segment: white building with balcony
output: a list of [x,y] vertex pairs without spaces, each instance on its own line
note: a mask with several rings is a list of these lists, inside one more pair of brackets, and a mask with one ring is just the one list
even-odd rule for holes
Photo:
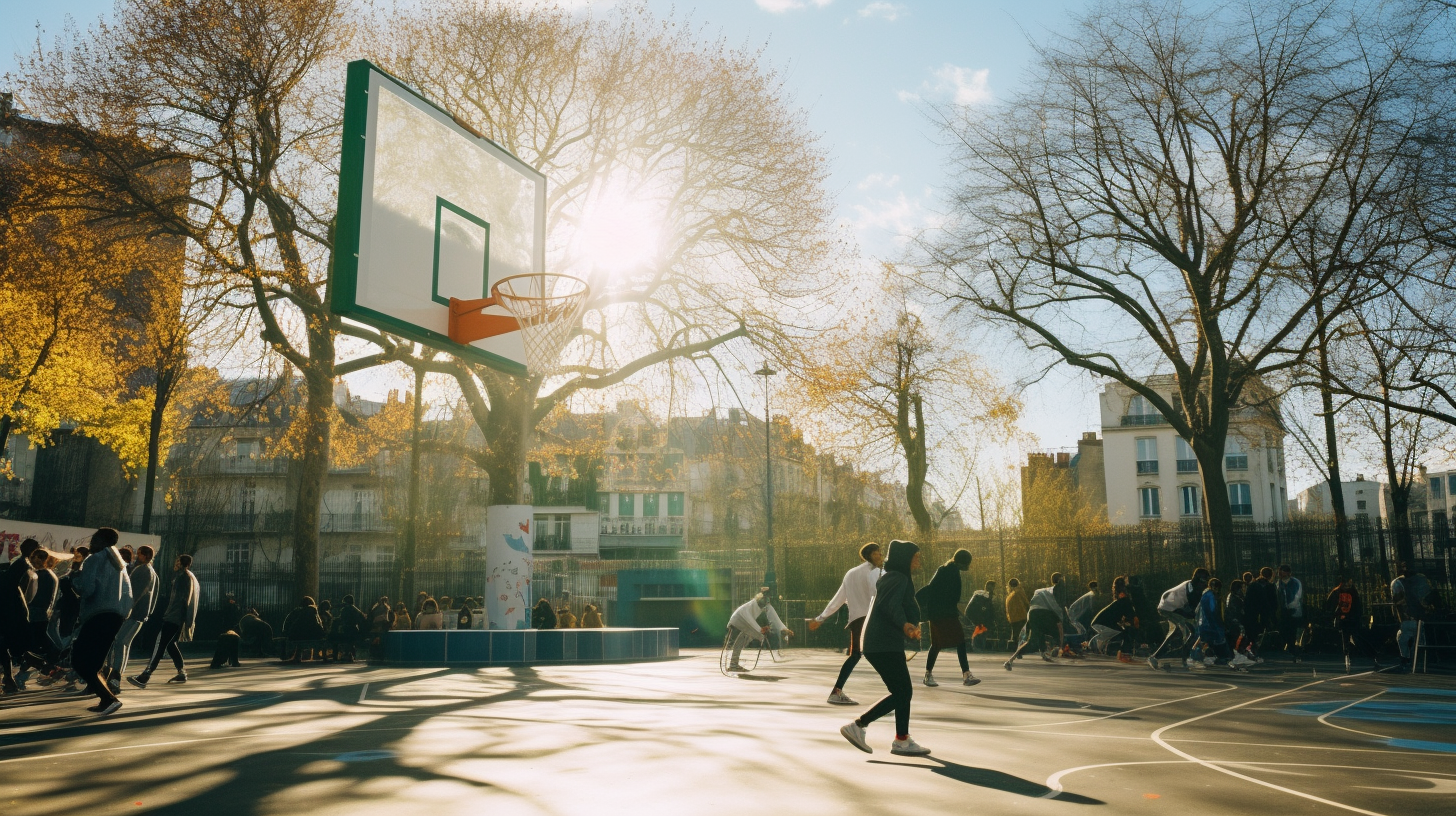
[[[1116,382],[1108,384],[1100,395],[1100,407],[1109,521],[1117,526],[1148,522],[1197,521],[1204,517],[1203,481],[1198,461],[1189,443],[1176,434],[1169,423],[1146,399]],[[1264,523],[1287,520],[1288,500],[1282,437],[1273,418],[1247,407],[1233,413],[1223,463],[1229,499],[1235,521]],[[1178,406],[1172,376],[1150,378],[1148,384]]]

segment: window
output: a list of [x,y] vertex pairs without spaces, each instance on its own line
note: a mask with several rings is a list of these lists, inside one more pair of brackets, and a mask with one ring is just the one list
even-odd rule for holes
[[1178,473],[1198,473],[1198,464],[1196,455],[1187,441],[1179,437],[1175,443],[1177,460],[1176,467]]
[[1137,469],[1137,474],[1154,474],[1158,473],[1157,439],[1150,437],[1136,439]]
[[1159,488],[1139,488],[1140,508],[1140,516],[1144,518],[1160,518],[1161,514]]
[[1431,499],[1439,499],[1443,498],[1443,489],[1444,483],[1442,477],[1437,477],[1429,479],[1430,493]]
[[1356,508],[1359,513],[1365,514],[1367,510],[1367,500],[1357,500],[1356,504]]
[[1181,516],[1202,516],[1202,507],[1200,487],[1193,485],[1180,486]]
[[240,488],[239,497],[240,513],[244,518],[251,519],[256,515],[257,503],[257,491],[255,486],[249,485]]
[[226,559],[229,564],[244,565],[250,563],[251,553],[251,542],[245,541],[228,542],[226,553]]
[[1148,415],[1154,413],[1151,407],[1143,396],[1139,395],[1135,395],[1131,397],[1129,404],[1129,414],[1137,416]]
[[1227,471],[1248,471],[1248,454],[1241,439],[1231,436],[1226,439],[1225,454],[1225,467]]
[[534,517],[536,525],[536,534],[533,538],[533,550],[550,551],[571,551],[571,516],[566,514],[554,514],[552,515],[538,515]]
[[660,494],[654,493],[643,494],[643,510],[642,515],[645,517],[654,518],[660,515],[659,511],[660,505]]
[[1456,495],[1456,474],[1452,474],[1447,477],[1448,481],[1448,493]]
[[1143,397],[1139,395],[1134,395],[1129,399],[1128,412],[1122,418],[1121,425],[1129,426],[1161,425],[1167,422],[1160,412],[1155,408]]
[[618,494],[618,516],[631,517],[636,515],[635,502],[635,494],[627,493]]
[[1231,506],[1231,515],[1236,516],[1252,516],[1253,514],[1250,485],[1246,483],[1229,483],[1228,488],[1229,501]]
[[684,516],[684,493],[668,493],[668,516]]

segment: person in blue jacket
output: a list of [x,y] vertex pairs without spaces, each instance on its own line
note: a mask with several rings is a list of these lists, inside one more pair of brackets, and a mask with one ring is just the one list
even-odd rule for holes
[[896,540],[890,543],[884,566],[885,573],[878,579],[874,597],[864,624],[862,639],[864,656],[882,679],[889,693],[861,716],[840,729],[841,735],[854,746],[867,753],[873,753],[866,740],[866,728],[876,720],[893,711],[895,715],[896,736],[891,746],[891,754],[911,756],[926,756],[930,750],[918,745],[908,733],[913,686],[904,651],[905,641],[919,642],[922,633],[918,625],[921,615],[911,574],[921,563],[918,546],[911,542]]

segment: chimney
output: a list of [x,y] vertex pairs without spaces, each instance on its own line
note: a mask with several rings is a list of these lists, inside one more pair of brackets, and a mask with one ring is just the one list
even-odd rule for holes
[[1056,462],[1058,466],[1067,465],[1070,463],[1070,453],[1066,452],[1057,452],[1056,457]]
[[1083,432],[1082,440],[1090,442],[1097,441],[1097,432],[1093,431]]

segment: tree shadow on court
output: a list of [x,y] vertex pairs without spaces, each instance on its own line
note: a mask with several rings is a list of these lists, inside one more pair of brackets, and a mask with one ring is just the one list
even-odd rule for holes
[[1103,801],[1064,791],[1054,792],[1044,785],[998,771],[959,764],[935,757],[923,758],[937,765],[929,765],[907,762],[895,762],[879,760],[869,760],[870,764],[888,765],[927,770],[936,775],[958,782],[984,788],[988,788],[1031,798],[1045,798],[1068,803],[1097,805],[1106,804]]
[[1097,705],[1074,700],[1066,700],[1046,698],[1009,696],[974,692],[970,695],[985,699],[1008,702],[1035,707],[1118,713],[1129,710],[1124,707]]

